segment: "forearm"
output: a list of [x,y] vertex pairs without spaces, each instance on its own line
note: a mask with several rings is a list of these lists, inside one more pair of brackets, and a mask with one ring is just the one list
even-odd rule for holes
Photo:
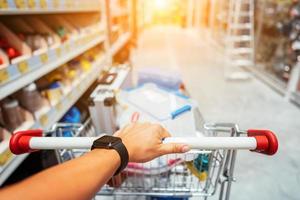
[[96,149],[77,159],[72,160],[60,165],[53,167],[30,178],[16,185],[7,188],[1,191],[0,195],[0,199],[52,199],[91,199],[95,194],[113,175],[119,166],[120,164],[120,157],[116,151],[112,150]]

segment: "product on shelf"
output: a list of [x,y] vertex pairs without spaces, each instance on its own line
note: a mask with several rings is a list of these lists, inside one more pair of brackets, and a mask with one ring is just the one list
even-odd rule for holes
[[35,83],[31,83],[31,84],[25,87],[20,91],[18,93],[18,99],[21,105],[29,111],[33,113],[34,113],[40,110],[41,108],[49,106],[47,100],[43,98],[37,89],[37,87]]
[[[76,107],[74,106],[70,108],[60,121],[64,123],[81,123],[81,113],[79,109]],[[63,134],[63,136],[67,137],[71,137],[73,136],[71,131],[64,131]]]
[[60,36],[62,42],[66,42],[64,41],[68,40],[68,36],[67,32],[65,28],[61,26],[60,26],[56,28],[55,31],[57,34],[58,35]]
[[76,107],[74,106],[70,108],[60,121],[66,123],[80,123],[81,121],[81,113],[79,109]]
[[297,62],[300,52],[300,1],[268,1],[264,4],[257,4],[257,9],[256,7],[258,18],[257,16],[256,22],[259,32],[258,36],[260,44],[261,45],[257,45],[256,56],[257,61],[261,62],[265,64],[268,71],[276,76],[281,80],[286,82],[289,80],[291,71],[293,67]]
[[2,21],[5,25],[8,28],[24,43],[28,45],[28,46],[31,50],[33,52],[37,51],[42,52],[46,51],[48,46],[46,40],[43,35],[38,32],[40,31],[36,31],[21,17],[17,16],[17,17],[6,18],[2,19]]
[[47,43],[46,42],[42,36],[38,34],[26,33],[19,33],[17,34],[20,39],[24,42],[25,42],[29,45],[33,52],[34,51],[35,51],[44,47],[43,43]]
[[63,16],[53,15],[49,15],[45,16],[42,16],[40,17],[47,25],[51,27],[54,32],[60,37],[62,43],[63,42],[75,38],[78,36],[78,31],[70,24],[69,24],[67,20],[65,20]]
[[9,64],[9,59],[6,53],[0,48],[0,70],[7,67]]
[[65,87],[70,87],[72,82],[74,78],[75,80],[75,74],[73,73],[72,72],[70,76],[70,70],[66,67],[68,66],[64,65],[62,66],[50,73],[45,76],[44,79],[46,79],[48,83],[56,82],[56,81],[58,82]]
[[32,17],[28,16],[30,17],[25,17],[24,20],[34,31],[44,37],[45,40],[49,48],[50,47],[55,47],[59,45],[61,41],[60,37],[49,27],[48,27],[46,23],[43,22],[43,21],[36,17]]
[[10,138],[10,134],[11,135],[9,131],[2,127],[0,127],[0,142],[5,141],[3,140],[7,140]]
[[[80,57],[76,57],[78,58],[75,58],[67,63],[66,65],[68,69],[71,72],[69,73],[74,73],[76,76],[76,78],[80,76],[82,74],[82,70],[80,61]],[[71,76],[74,74],[70,74]]]
[[0,36],[0,47],[6,54],[10,60],[17,57],[21,55],[21,53],[10,45],[7,40],[6,38]]
[[0,49],[2,49],[5,53],[9,59],[11,64],[16,64],[30,57],[32,52],[29,46],[25,43],[21,41],[17,35],[8,28],[1,22],[0,23]]
[[50,47],[54,45],[55,44],[55,40],[54,36],[49,33],[42,33],[41,35],[43,36],[46,41],[48,46]]
[[62,86],[60,82],[56,81],[52,83],[46,88],[48,89],[43,90],[44,95],[46,96],[49,101],[51,105],[54,105],[62,98],[63,94]]
[[64,15],[64,18],[63,18],[66,22],[68,24],[74,29],[76,30],[78,34],[84,35],[89,34],[95,32],[95,30],[99,30],[100,26],[101,26],[99,22],[101,21],[101,16],[97,13],[75,13],[77,14]]
[[21,126],[25,121],[25,115],[24,110],[20,107],[19,102],[15,99],[5,99],[2,105],[2,112],[3,118],[6,128],[12,131]]

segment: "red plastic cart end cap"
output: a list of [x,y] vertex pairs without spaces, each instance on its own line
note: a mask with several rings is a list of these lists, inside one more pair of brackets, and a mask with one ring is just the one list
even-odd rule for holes
[[268,130],[248,130],[247,132],[249,137],[255,137],[255,138],[257,142],[257,147],[254,151],[268,155],[274,155],[278,150],[278,141],[276,136],[272,131]]
[[10,143],[9,144],[10,150],[12,153],[17,155],[25,153],[33,152],[34,150],[30,148],[30,139],[33,137],[41,137],[43,133],[43,131],[39,129],[35,129],[37,130],[33,130],[19,131],[14,133],[10,139]]

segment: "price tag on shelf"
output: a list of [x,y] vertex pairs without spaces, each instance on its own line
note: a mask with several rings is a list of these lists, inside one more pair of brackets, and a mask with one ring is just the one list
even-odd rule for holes
[[27,61],[23,61],[19,63],[18,62],[18,66],[17,64],[19,70],[21,74],[23,74],[29,71],[28,61],[27,63]]
[[0,0],[0,8],[3,9],[7,9],[8,8],[8,4],[7,0]]
[[2,166],[6,164],[12,157],[13,155],[10,150],[9,148],[7,149],[3,152],[1,152],[0,157],[0,166]]
[[55,109],[59,112],[61,112],[63,108],[62,104],[63,103],[59,102],[55,105]]
[[61,48],[59,46],[56,50],[56,56],[59,57],[61,56]]
[[65,46],[65,50],[68,54],[70,50],[70,44],[66,44]]
[[48,116],[49,115],[45,114],[41,116],[39,122],[40,120],[41,125],[45,127],[49,122]]
[[75,45],[78,47],[80,47],[80,39],[78,39],[75,41]]
[[0,70],[0,83],[3,83],[7,81],[8,79],[9,81],[9,74],[7,70],[8,69],[4,69]]
[[73,97],[73,94],[71,90],[67,96],[68,101],[72,101]]
[[40,8],[46,9],[47,7],[47,1],[45,0],[40,0]]
[[36,8],[36,4],[35,0],[28,0],[28,7],[32,9]]
[[65,0],[65,8],[72,8],[72,3],[74,2],[71,0]]
[[47,63],[49,59],[48,56],[48,55],[49,54],[45,53],[40,55],[40,59],[43,64]]
[[81,83],[79,83],[76,87],[77,92],[80,92],[82,87],[81,88]]
[[58,8],[60,4],[60,1],[58,0],[53,0],[53,6],[54,8]]
[[20,9],[24,9],[25,7],[25,0],[14,0],[16,7]]

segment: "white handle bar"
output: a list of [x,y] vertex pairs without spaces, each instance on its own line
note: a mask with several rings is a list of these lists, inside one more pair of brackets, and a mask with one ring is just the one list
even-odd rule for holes
[[[256,142],[255,138],[247,137],[204,137],[200,138],[192,137],[188,138],[174,137],[169,138],[165,138],[163,143],[181,143],[189,145],[191,149],[203,150],[203,149],[207,150],[222,149],[248,149],[252,150],[256,149]],[[29,147],[32,149],[90,149],[92,145],[94,140],[100,137],[32,137],[29,143]]]
[[[274,133],[268,130],[248,130],[247,133],[248,137],[179,137],[175,137],[165,138],[162,142],[166,144],[169,143],[180,143],[189,145],[191,149],[198,150],[205,150],[228,149],[242,149],[255,150],[256,152],[263,153],[269,155],[273,155],[277,152],[278,148],[278,142],[276,137]],[[93,143],[98,137],[42,137],[44,131],[40,130],[28,130],[26,131],[21,131],[14,133],[10,140],[10,149],[12,153],[16,154],[20,154],[42,149],[90,149]]]

